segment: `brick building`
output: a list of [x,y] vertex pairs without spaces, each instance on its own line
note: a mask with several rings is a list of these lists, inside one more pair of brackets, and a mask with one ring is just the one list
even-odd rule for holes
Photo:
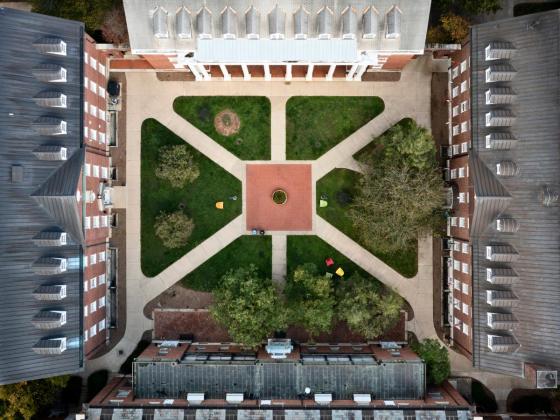
[[448,158],[446,172],[454,196],[447,229],[449,255],[444,281],[448,289],[450,335],[456,349],[471,358],[473,365],[482,369],[526,378],[537,388],[555,388],[560,367],[557,346],[560,328],[560,314],[557,297],[560,293],[560,253],[558,183],[560,168],[558,98],[560,62],[556,46],[559,42],[560,12],[556,10],[472,26],[469,39],[463,49],[451,55]]
[[248,80],[254,78],[295,80],[367,80],[368,73],[378,71],[399,71],[416,55],[423,54],[431,1],[382,0],[372,3],[365,0],[326,2],[318,0],[301,2],[290,0],[268,0],[255,3],[245,0],[224,1],[220,0],[188,2],[186,6],[182,1],[172,0],[149,1],[137,0],[125,0],[124,4],[132,54],[114,62],[114,69],[173,71],[183,71],[195,80],[229,80],[233,79]]

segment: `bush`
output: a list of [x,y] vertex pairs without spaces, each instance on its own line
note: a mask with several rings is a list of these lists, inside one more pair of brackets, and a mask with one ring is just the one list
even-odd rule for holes
[[440,344],[440,342],[436,339],[426,339],[421,342],[415,343],[411,345],[412,349],[425,361],[427,370],[427,379],[428,383],[438,385],[448,378],[451,372],[449,356],[447,348]]
[[162,242],[166,248],[178,248],[186,245],[189,238],[195,226],[193,221],[181,211],[177,211],[173,213],[161,213],[156,219],[154,226],[156,235]]
[[463,17],[450,13],[441,18],[442,29],[448,33],[451,40],[456,43],[462,43],[466,39],[469,34],[469,22]]
[[184,187],[188,183],[192,183],[200,174],[198,166],[195,162],[193,156],[190,152],[187,145],[172,145],[164,147],[160,150],[158,166],[155,171],[156,177],[169,181],[172,186],[176,188]]

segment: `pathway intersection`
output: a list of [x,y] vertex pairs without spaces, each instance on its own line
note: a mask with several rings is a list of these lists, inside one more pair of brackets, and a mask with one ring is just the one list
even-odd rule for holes
[[[404,117],[410,117],[429,129],[431,121],[430,110],[431,78],[435,64],[428,56],[414,61],[403,70],[400,82],[294,82],[286,85],[283,81],[220,82],[185,82],[159,81],[153,72],[127,73],[127,113],[126,117],[127,149],[126,155],[127,185],[119,191],[127,212],[126,270],[127,276],[126,315],[126,334],[113,350],[97,359],[88,361],[87,372],[105,369],[116,371],[139,342],[143,333],[153,328],[153,321],[144,317],[142,307],[242,235],[250,234],[250,227],[246,226],[246,165],[258,163],[311,163],[312,181],[312,226],[310,230],[299,232],[272,232],[272,256],[273,280],[282,286],[286,275],[286,243],[288,234],[303,234],[316,235],[337,249],[387,286],[393,288],[411,304],[415,317],[406,327],[419,338],[437,338],[433,316],[432,238],[428,236],[419,240],[418,273],[412,278],[405,278],[316,214],[316,182],[335,168],[361,169],[351,156]],[[142,272],[140,266],[140,153],[142,122],[148,118],[154,118],[233,175],[242,181],[243,199],[242,214],[156,276],[148,279]],[[173,105],[175,98],[182,95],[193,96],[229,95],[236,96],[267,96],[271,102],[271,125],[272,129],[271,162],[242,161],[174,112]],[[298,95],[321,96],[380,96],[385,104],[385,111],[315,161],[286,161],[286,125],[285,106],[289,97]],[[479,374],[465,358],[451,352],[454,370],[473,376]]]

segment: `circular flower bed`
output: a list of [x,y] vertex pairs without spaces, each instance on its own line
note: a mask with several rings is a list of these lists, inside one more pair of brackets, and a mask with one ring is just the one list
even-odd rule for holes
[[220,134],[224,136],[230,136],[239,132],[240,126],[240,121],[239,117],[236,113],[229,109],[225,109],[217,114],[214,120],[214,124],[216,131]]
[[279,204],[285,204],[287,201],[287,194],[284,190],[278,189],[273,192],[272,197],[274,203]]

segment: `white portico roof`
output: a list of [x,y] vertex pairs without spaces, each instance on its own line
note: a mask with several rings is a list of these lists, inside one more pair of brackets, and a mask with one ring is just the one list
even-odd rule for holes
[[[195,56],[210,62],[226,61],[225,57],[248,57],[257,62],[285,57],[289,59],[294,56],[304,61],[313,61],[306,54],[314,54],[328,61],[346,61],[342,60],[329,60],[336,55],[349,56],[354,45],[357,51],[372,51],[378,53],[421,53],[424,48],[431,0],[258,0],[124,0],[124,4],[132,52],[138,54],[162,54],[195,52]],[[224,40],[222,11],[229,6],[236,13],[229,13],[233,19],[227,26],[236,29],[236,39]],[[154,21],[159,33],[165,33],[165,28],[161,29],[161,21],[153,18],[159,7],[167,11],[167,37],[154,37]],[[398,33],[394,38],[387,38],[387,29],[395,30],[395,25],[391,25],[390,11],[396,7],[400,11]],[[189,10],[192,32],[190,37],[178,36],[177,25],[185,27],[185,10]],[[343,31],[355,30],[355,43],[342,43]],[[198,17],[201,10],[206,20],[204,34],[199,33]],[[301,9],[308,13],[308,24],[302,26],[308,34],[302,34]],[[319,32],[330,31],[323,41],[334,44],[329,46],[317,42]],[[326,7],[329,12],[329,23],[322,22],[321,10]],[[256,44],[250,47],[247,41],[248,31]],[[370,17],[372,6],[378,14],[377,20]],[[297,33],[302,45],[291,43]],[[343,12],[349,7],[347,14],[345,26]],[[300,9],[299,21],[293,15]],[[261,41],[269,40],[275,38],[274,43]],[[289,47],[295,49],[292,53],[287,52]],[[251,24],[251,28],[247,29],[247,19]],[[211,56],[212,53],[223,55],[219,57]],[[285,21],[277,20],[285,15]],[[272,27],[276,33],[270,33]],[[206,43],[209,38],[214,41]]]

